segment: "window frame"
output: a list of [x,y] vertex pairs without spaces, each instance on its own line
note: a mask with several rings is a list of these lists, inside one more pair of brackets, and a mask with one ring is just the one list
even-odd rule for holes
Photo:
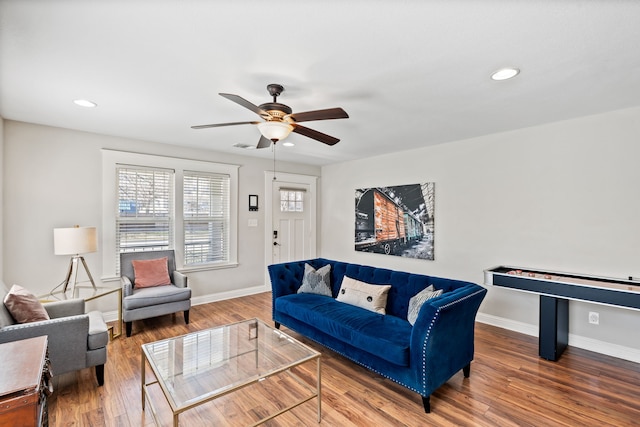
[[[116,169],[118,165],[126,165],[156,168],[174,169],[174,223],[173,246],[176,256],[176,269],[183,271],[193,271],[235,267],[238,265],[238,175],[239,165],[227,164],[173,157],[128,152],[106,149],[102,149],[102,211],[103,215],[102,226],[102,240],[101,245],[103,264],[102,268],[103,272],[101,279],[105,281],[120,280],[117,273],[116,246],[116,216],[118,200],[117,187],[117,174]],[[183,179],[185,170],[219,174],[226,174],[230,176],[229,212],[229,260],[225,262],[208,263],[189,266],[184,266],[184,246]]]
[[[230,194],[230,184],[231,180],[228,174],[217,173],[198,171],[185,170],[183,176],[183,229],[184,237],[182,242],[185,250],[183,264],[185,268],[196,268],[203,265],[220,263],[220,261],[214,261],[206,263],[198,263],[190,264],[187,262],[189,258],[187,248],[187,230],[189,224],[208,223],[212,229],[217,224],[222,224],[222,234],[227,236],[227,248],[222,253],[228,253],[228,244],[231,239],[230,232],[227,225],[229,224],[231,215],[229,199]],[[209,192],[209,196],[215,197],[219,194],[223,202],[219,204],[223,208],[215,214],[211,208],[217,205],[211,198],[205,197],[206,205],[210,207],[209,211],[209,215],[201,215],[197,207],[195,215],[187,215],[185,207],[188,197],[184,195],[187,191],[186,178],[197,180],[196,187],[190,186],[189,189],[193,195],[202,179],[206,180],[210,190],[218,187],[224,189],[218,193],[214,190]],[[201,194],[197,192],[196,199],[200,201],[199,197]]]

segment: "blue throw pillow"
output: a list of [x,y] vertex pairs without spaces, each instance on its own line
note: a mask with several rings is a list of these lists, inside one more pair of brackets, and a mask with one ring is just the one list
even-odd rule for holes
[[412,297],[409,302],[409,306],[408,310],[407,319],[412,326],[415,322],[421,308],[425,302],[442,294],[444,290],[437,290],[431,285],[417,294]]
[[309,264],[305,263],[305,269],[302,284],[296,293],[309,293],[323,295],[332,297],[332,293],[330,285],[330,279],[331,265],[329,264],[316,270]]

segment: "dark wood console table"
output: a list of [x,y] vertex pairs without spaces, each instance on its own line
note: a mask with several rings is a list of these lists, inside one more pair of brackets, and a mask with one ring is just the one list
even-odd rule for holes
[[27,426],[48,426],[47,395],[51,393],[49,363],[47,357],[47,336],[42,336],[23,340],[0,344],[0,359],[2,366],[0,373],[0,427]]
[[558,359],[568,344],[569,311],[569,300],[575,300],[640,310],[640,281],[547,271],[533,270],[524,268],[500,266],[485,271],[485,284],[534,293],[540,295],[539,329],[539,355],[543,358],[554,361]]

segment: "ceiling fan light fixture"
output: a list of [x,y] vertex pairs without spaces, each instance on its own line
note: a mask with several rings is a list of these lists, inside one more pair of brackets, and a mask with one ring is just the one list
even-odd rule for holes
[[265,121],[257,125],[262,135],[266,138],[272,141],[280,141],[286,138],[294,129],[292,125],[284,122],[274,121]]

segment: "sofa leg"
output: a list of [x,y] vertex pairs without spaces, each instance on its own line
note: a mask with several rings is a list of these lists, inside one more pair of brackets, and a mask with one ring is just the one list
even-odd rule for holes
[[280,329],[281,324],[280,323],[280,322],[275,321],[274,324],[275,322],[275,327],[276,329]]
[[131,336],[132,330],[132,322],[125,322],[126,332],[126,336],[129,337]]
[[426,413],[430,413],[430,396],[422,396],[422,400],[425,412]]
[[463,368],[463,374],[465,378],[469,378],[470,374],[470,363],[464,367]]
[[183,314],[184,314],[184,316],[185,324],[189,324],[189,310],[185,310]]
[[104,384],[104,364],[100,365],[96,365],[95,368],[96,376],[98,384],[98,386],[103,386]]

